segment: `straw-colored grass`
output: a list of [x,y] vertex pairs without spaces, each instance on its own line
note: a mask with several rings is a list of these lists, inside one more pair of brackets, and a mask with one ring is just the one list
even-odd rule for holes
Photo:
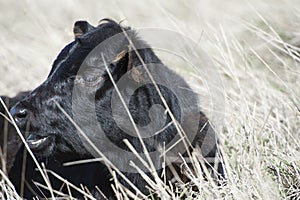
[[[184,68],[179,61],[170,58],[163,53],[160,54],[161,59],[179,73],[183,74],[195,90],[200,93],[201,105],[213,123],[222,125],[218,132],[222,151],[226,162],[227,184],[221,187],[212,182],[201,180],[200,167],[193,170],[195,174],[190,174],[190,183],[171,186],[167,183],[149,181],[152,193],[156,193],[164,199],[174,199],[189,195],[188,199],[300,199],[300,51],[300,5],[297,0],[243,1],[234,0],[230,1],[207,1],[201,0],[173,1],[78,1],[68,0],[63,3],[57,0],[49,1],[6,1],[0,0],[0,39],[1,43],[0,56],[0,72],[1,76],[0,94],[13,95],[19,91],[35,88],[46,78],[55,57],[63,46],[72,39],[72,27],[75,20],[85,19],[96,25],[101,18],[109,17],[134,27],[154,27],[171,29],[187,36],[198,42],[201,47],[212,59],[222,79],[220,89],[225,97],[224,117],[222,123],[217,120],[209,106],[210,93],[200,79]],[[1,190],[0,197],[1,198],[17,199],[18,196],[7,178],[2,174],[3,178],[0,183]],[[134,195],[120,185],[116,178],[114,188],[120,200]],[[110,171],[116,177],[116,168]],[[54,195],[62,195],[57,191],[53,191]],[[198,164],[197,156],[192,159]],[[72,183],[66,183],[69,187],[73,187]]]

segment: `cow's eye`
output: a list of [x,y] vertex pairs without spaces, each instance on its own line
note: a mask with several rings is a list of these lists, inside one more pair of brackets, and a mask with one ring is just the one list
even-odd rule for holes
[[82,84],[86,86],[91,87],[98,85],[103,79],[103,77],[102,76],[98,76],[92,75],[82,74],[84,75],[77,75],[75,79],[75,83],[78,84]]

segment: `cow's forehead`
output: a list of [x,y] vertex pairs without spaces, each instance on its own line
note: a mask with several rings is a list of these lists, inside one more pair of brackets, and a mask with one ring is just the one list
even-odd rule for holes
[[48,76],[48,77],[52,75],[61,64],[61,63],[65,61],[68,56],[71,49],[75,46],[76,42],[77,41],[72,41],[72,42],[66,45],[61,51],[58,55],[54,62],[53,62],[51,71],[50,72]]

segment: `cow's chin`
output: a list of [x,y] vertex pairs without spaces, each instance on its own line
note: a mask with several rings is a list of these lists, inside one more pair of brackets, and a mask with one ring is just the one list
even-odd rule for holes
[[26,141],[29,147],[32,151],[35,154],[39,157],[46,157],[50,156],[53,152],[55,143],[55,136],[53,135],[42,136],[38,134],[32,133],[27,137]]

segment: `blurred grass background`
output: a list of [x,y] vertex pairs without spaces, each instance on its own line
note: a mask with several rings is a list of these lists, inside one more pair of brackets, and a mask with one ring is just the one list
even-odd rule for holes
[[[75,20],[85,19],[93,24],[97,24],[100,19],[107,17],[113,18],[118,21],[126,20],[126,23],[133,27],[158,27],[174,30],[179,30],[188,36],[196,40],[200,37],[203,31],[209,35],[207,28],[208,23],[217,29],[220,25],[234,33],[243,31],[242,24],[237,22],[242,18],[249,21],[258,18],[246,1],[232,0],[226,2],[221,0],[205,1],[190,0],[186,1],[103,1],[89,0],[84,2],[69,0],[62,2],[57,0],[49,1],[33,1],[29,0],[21,1],[9,1],[0,0],[0,37],[1,45],[0,56],[1,60],[0,67],[1,78],[0,89],[1,93],[13,94],[20,90],[25,90],[36,87],[46,76],[55,57],[64,45],[72,39],[72,27]],[[299,23],[294,17],[299,14],[298,1],[283,1],[278,0],[262,1],[251,1],[250,4],[263,14],[266,19],[270,19],[278,26],[282,26],[286,31],[287,37],[294,33],[299,34]]]
[[[210,185],[202,184],[198,198],[261,199],[300,198],[300,149],[299,145],[300,133],[300,69],[299,60],[300,32],[300,2],[296,0],[261,0],[248,1],[232,0],[225,1],[219,0],[206,1],[202,0],[170,1],[108,1],[90,0],[84,1],[74,0],[60,1],[56,0],[50,1],[8,1],[0,0],[0,72],[1,76],[0,87],[0,94],[13,95],[19,91],[32,89],[39,85],[46,77],[56,56],[63,46],[73,38],[72,32],[73,22],[82,19],[87,20],[92,24],[96,25],[100,19],[108,17],[125,23],[135,28],[146,27],[164,28],[179,31],[196,41],[200,41],[201,46],[213,59],[222,77],[224,92],[226,99],[226,109],[223,128],[220,133],[222,147],[226,155],[229,182],[223,189],[211,190]],[[198,88],[196,79],[193,87]]]

